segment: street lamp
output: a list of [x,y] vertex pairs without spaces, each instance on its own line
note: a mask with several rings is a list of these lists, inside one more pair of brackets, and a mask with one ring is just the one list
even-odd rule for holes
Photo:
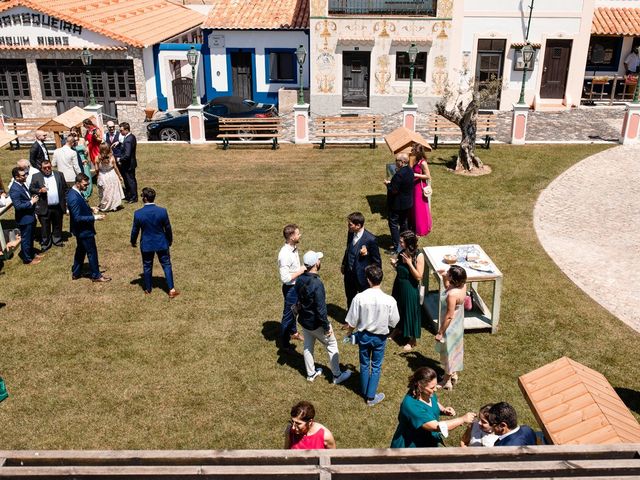
[[195,106],[199,105],[199,101],[196,89],[196,81],[195,68],[198,63],[198,52],[192,44],[191,48],[187,54],[187,61],[191,67],[192,75],[192,105]]
[[525,85],[527,68],[529,64],[532,60],[534,55],[534,49],[528,41],[521,51],[523,62],[524,63],[523,74],[521,89],[519,101],[518,104],[525,104]]
[[89,106],[95,106],[96,104],[94,95],[92,79],[90,70],[88,67],[92,64],[93,54],[85,47],[80,55],[83,65],[88,68],[86,70],[86,75],[88,83],[89,91]]
[[303,45],[301,45],[297,48],[296,53],[297,60],[299,67],[299,82],[298,105],[304,105],[303,77],[303,66],[306,60],[307,52]]
[[408,54],[410,66],[409,91],[408,96],[407,105],[414,105],[413,98],[413,81],[415,64],[418,52],[417,46],[413,43],[408,50]]

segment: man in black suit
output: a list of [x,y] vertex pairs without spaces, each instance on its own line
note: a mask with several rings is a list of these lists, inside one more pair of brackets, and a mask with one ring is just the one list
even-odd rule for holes
[[44,143],[47,137],[47,133],[41,130],[35,131],[35,140],[31,147],[30,152],[29,160],[32,166],[40,171],[42,161],[49,158],[48,152]]
[[392,239],[394,252],[399,252],[400,233],[409,229],[408,220],[411,209],[413,206],[413,196],[414,176],[413,171],[409,165],[409,155],[401,153],[396,156],[396,172],[390,181],[386,179],[387,191],[388,222]]
[[35,212],[41,224],[41,248],[42,252],[47,251],[53,245],[60,247],[64,246],[62,239],[62,230],[63,216],[66,209],[66,204],[67,184],[62,174],[52,170],[52,163],[48,160],[44,160],[41,165],[41,172],[34,175],[30,187],[30,193],[38,195],[39,199],[35,207]]
[[21,239],[21,251],[19,255],[25,264],[35,265],[41,262],[42,255],[35,255],[33,248],[33,242],[35,225],[36,221],[35,216],[35,203],[39,200],[37,195],[31,196],[26,185],[27,172],[19,167],[13,167],[12,174],[14,181],[11,186],[9,192],[15,211],[15,219],[20,231]]
[[368,282],[365,273],[365,268],[370,265],[376,265],[382,268],[380,255],[375,236],[364,228],[365,217],[361,212],[353,212],[347,218],[349,230],[346,247],[342,262],[341,272],[344,276],[344,285],[347,302],[347,310],[348,310],[355,295],[369,288]]
[[129,203],[135,203],[138,201],[137,184],[135,173],[137,166],[136,150],[137,144],[136,138],[130,131],[130,124],[123,121],[120,125],[120,131],[122,138],[122,144],[121,155],[118,163],[120,167],[120,171],[123,177],[124,182],[125,200]]

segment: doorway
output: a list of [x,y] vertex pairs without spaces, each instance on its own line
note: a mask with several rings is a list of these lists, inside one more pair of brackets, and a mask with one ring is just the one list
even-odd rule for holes
[[231,59],[231,69],[232,95],[241,97],[245,99],[253,99],[253,88],[252,84],[253,80],[252,61],[252,53],[249,51],[236,51],[230,53]]
[[369,82],[370,60],[370,52],[349,51],[343,53],[343,68],[342,105],[346,107],[369,107]]
[[478,44],[476,64],[476,84],[479,91],[490,90],[483,97],[479,108],[488,109],[498,109],[500,101],[500,87],[503,74],[503,66],[506,44],[506,39],[479,39]]
[[565,95],[572,45],[572,40],[555,40],[547,40],[546,44],[540,92],[540,98],[557,99],[562,99]]

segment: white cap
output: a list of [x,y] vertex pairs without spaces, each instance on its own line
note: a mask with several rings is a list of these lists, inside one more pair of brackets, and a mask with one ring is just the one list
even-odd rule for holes
[[303,263],[308,267],[313,267],[317,263],[319,259],[323,258],[323,252],[308,251],[304,254],[303,259]]

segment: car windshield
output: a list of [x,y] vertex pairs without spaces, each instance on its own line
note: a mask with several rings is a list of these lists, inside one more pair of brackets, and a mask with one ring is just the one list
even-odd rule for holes
[[233,114],[246,113],[253,111],[255,109],[255,105],[254,101],[243,99],[240,97],[218,97],[209,104],[213,106],[219,105],[223,105],[227,107],[229,114]]

